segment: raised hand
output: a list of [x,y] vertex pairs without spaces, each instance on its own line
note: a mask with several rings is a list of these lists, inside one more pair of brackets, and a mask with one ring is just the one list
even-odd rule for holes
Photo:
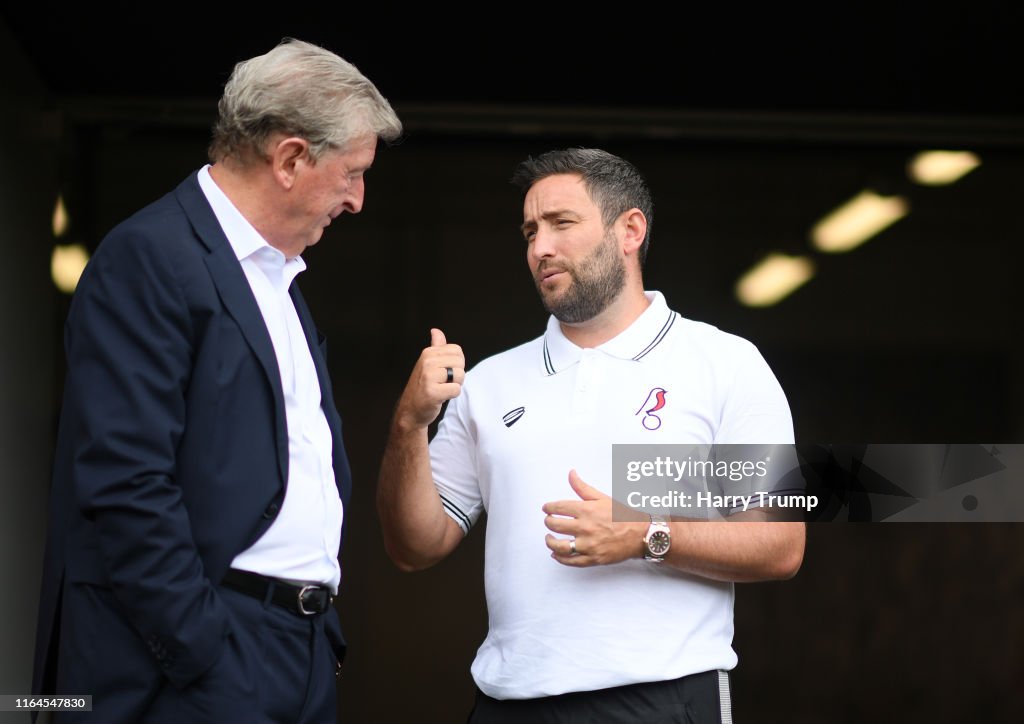
[[444,333],[439,329],[431,328],[431,344],[422,351],[399,401],[395,416],[395,424],[404,429],[425,428],[439,415],[443,403],[459,395],[465,376],[465,358],[460,345],[447,343]]

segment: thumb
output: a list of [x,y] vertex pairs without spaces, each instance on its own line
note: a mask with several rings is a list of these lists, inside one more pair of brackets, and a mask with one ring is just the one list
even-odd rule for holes
[[435,328],[431,328],[430,332],[431,334],[431,346],[434,347],[446,345],[446,338],[443,332],[439,329]]
[[600,492],[586,483],[582,479],[578,474],[574,468],[569,474],[569,482],[571,487],[582,500],[595,500],[604,497]]

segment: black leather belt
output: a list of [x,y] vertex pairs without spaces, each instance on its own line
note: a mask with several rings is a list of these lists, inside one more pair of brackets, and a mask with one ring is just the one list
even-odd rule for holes
[[329,588],[318,585],[310,585],[298,586],[252,572],[229,569],[222,581],[223,585],[263,601],[267,599],[269,590],[270,601],[287,609],[298,616],[307,617],[325,613],[331,608],[333,597]]

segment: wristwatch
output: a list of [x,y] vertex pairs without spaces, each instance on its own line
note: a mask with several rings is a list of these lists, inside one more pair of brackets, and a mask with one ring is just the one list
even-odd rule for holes
[[662,563],[671,547],[671,531],[667,523],[667,517],[651,515],[651,522],[643,539],[645,550],[644,559],[654,563]]

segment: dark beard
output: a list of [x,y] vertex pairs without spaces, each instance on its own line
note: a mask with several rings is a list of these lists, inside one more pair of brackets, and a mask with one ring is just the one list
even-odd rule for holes
[[[601,245],[577,266],[563,265],[572,282],[562,295],[549,301],[541,292],[541,299],[547,311],[556,317],[559,321],[570,324],[586,322],[602,313],[616,298],[625,286],[625,266],[616,254],[617,248],[612,235],[608,234]],[[537,286],[540,293],[541,286],[538,281]]]

